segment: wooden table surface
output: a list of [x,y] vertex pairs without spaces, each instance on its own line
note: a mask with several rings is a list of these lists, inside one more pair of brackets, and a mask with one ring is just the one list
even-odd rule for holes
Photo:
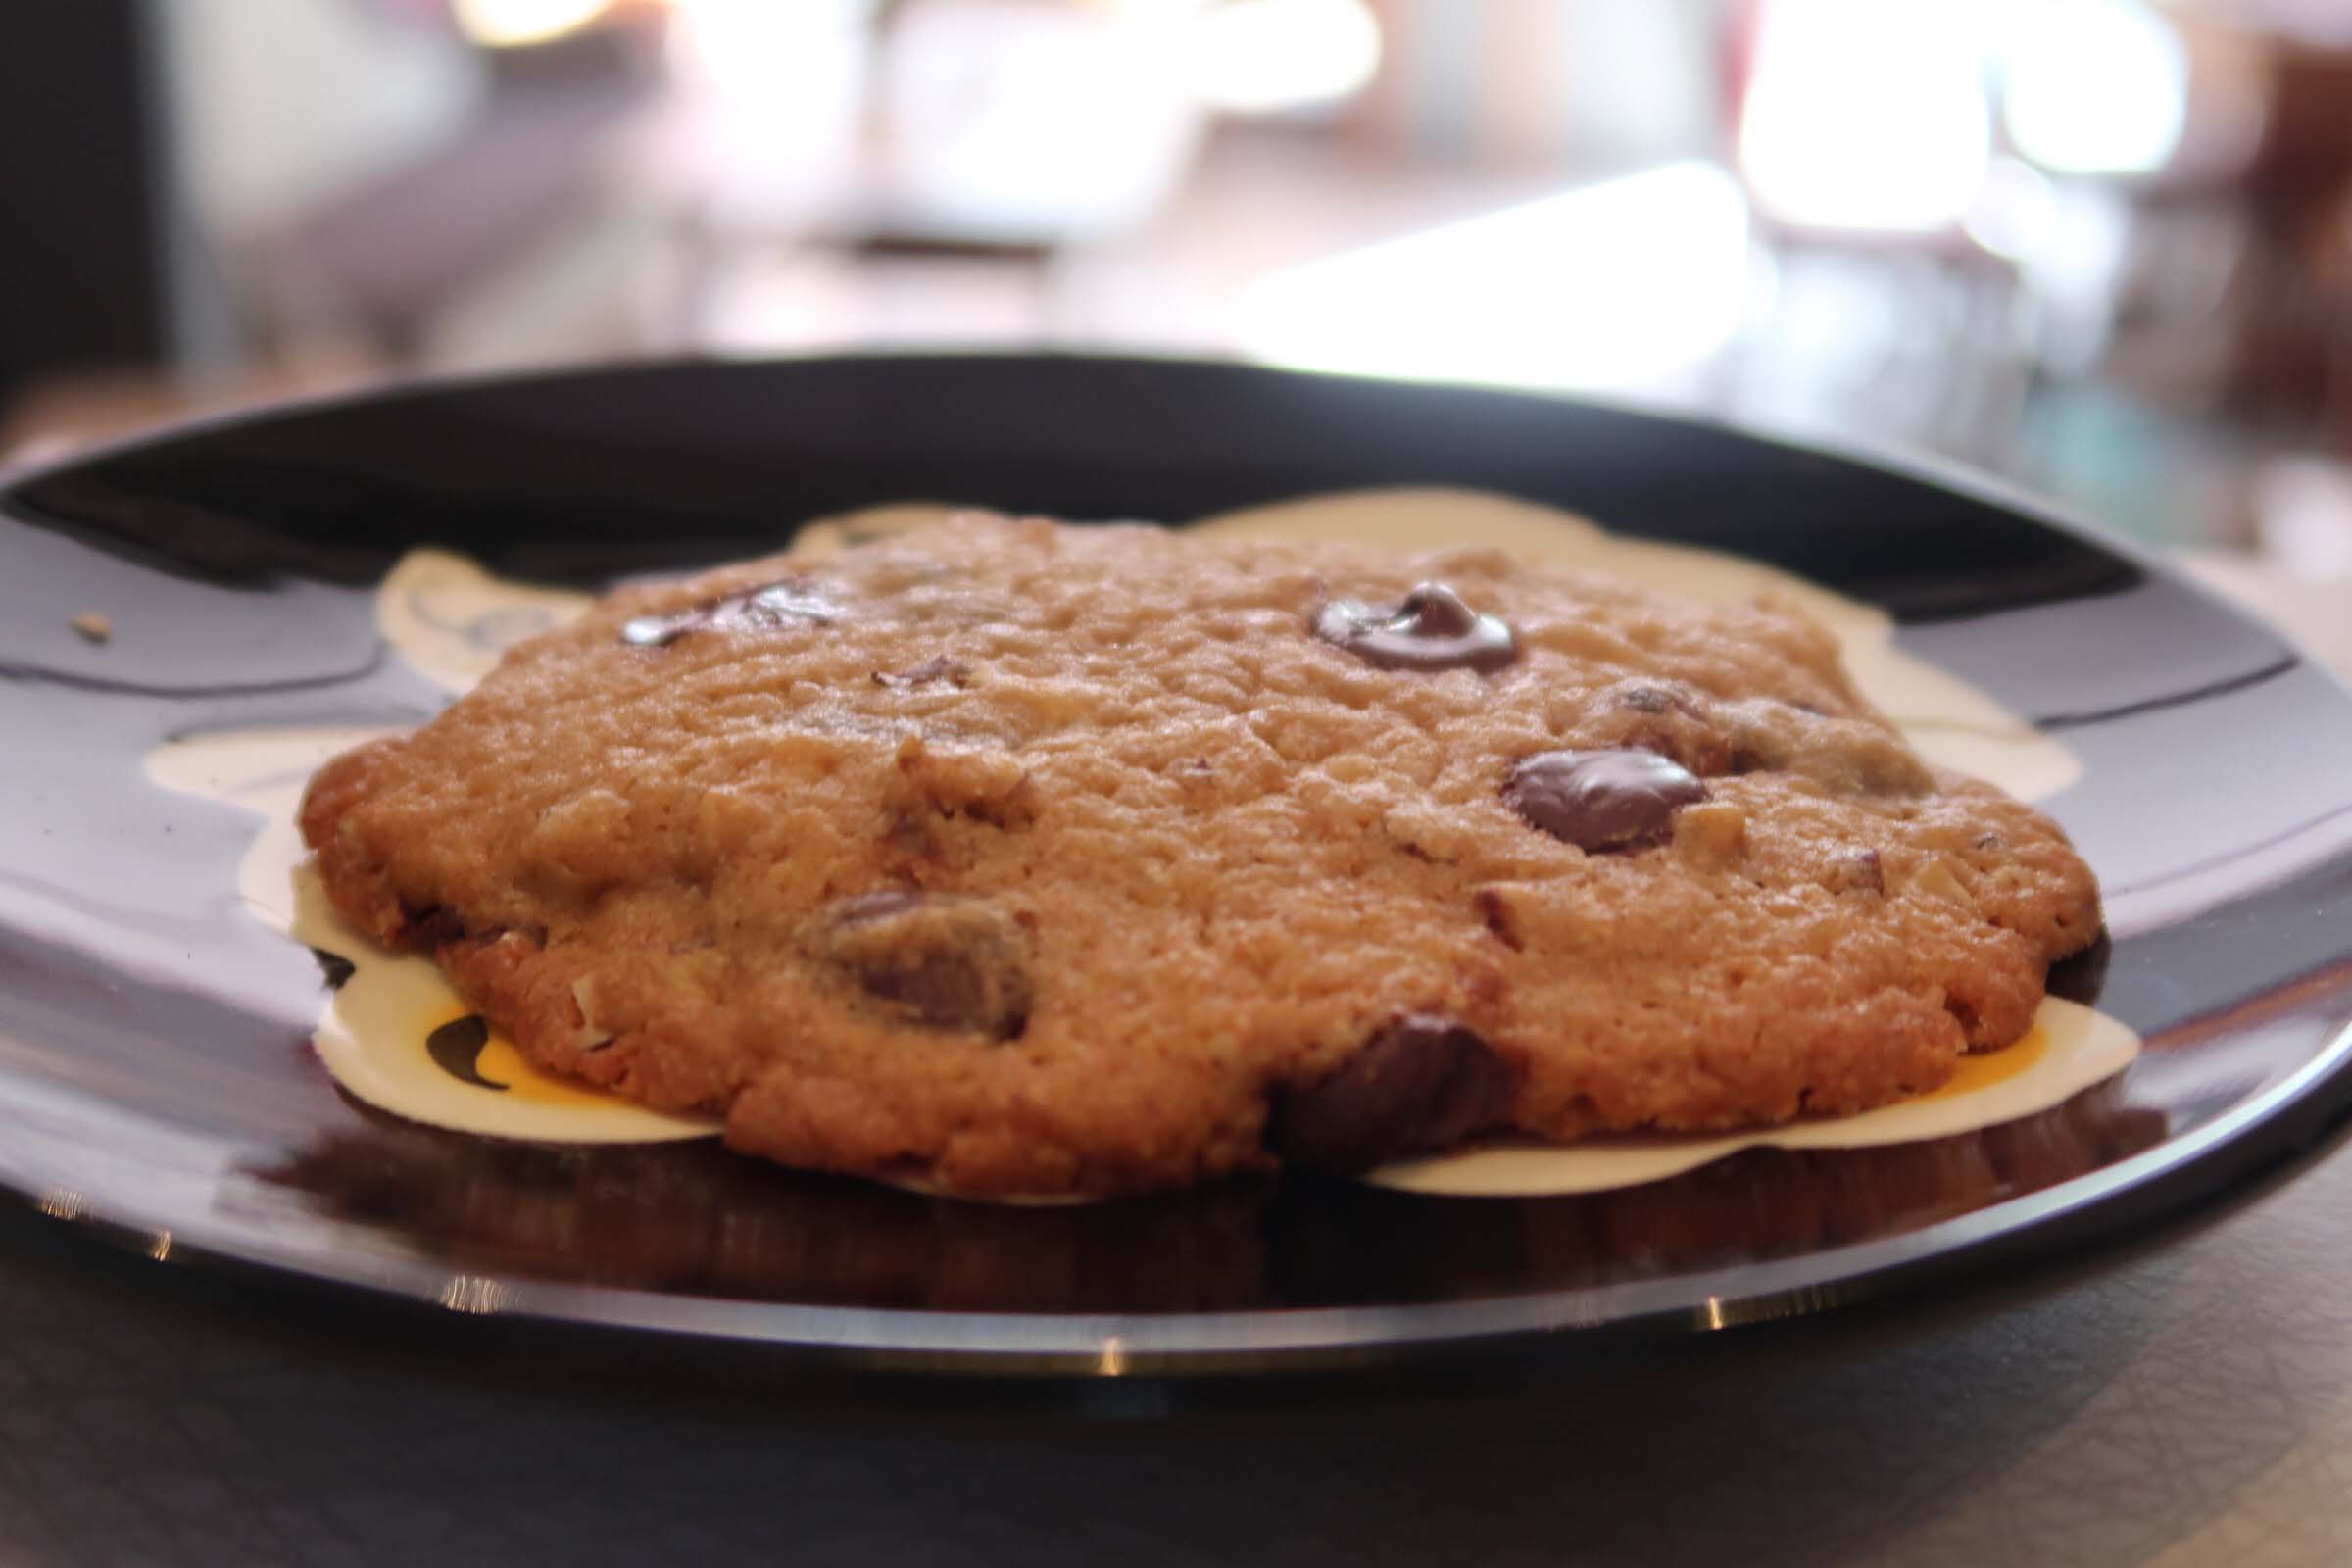
[[662,1562],[723,1558],[853,1563],[1527,1563],[1951,1564],[2342,1564],[2352,1552],[2352,1156],[2338,1143],[2284,1177],[2127,1249],[1947,1293],[1606,1354],[1443,1368],[1401,1382],[1344,1379],[1201,1387],[1103,1386],[1096,1393],[799,1378],[759,1363],[391,1306],[148,1263],[20,1212],[0,1219],[0,1561],[95,1563]]

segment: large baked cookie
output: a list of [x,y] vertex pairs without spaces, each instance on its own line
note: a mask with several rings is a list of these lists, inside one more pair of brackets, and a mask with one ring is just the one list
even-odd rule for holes
[[1930,771],[1843,676],[1829,636],[1790,612],[1693,608],[1481,550],[1423,557],[972,516],[816,560],[786,555],[611,597],[573,626],[517,647],[477,689],[415,734],[342,755],[313,780],[300,824],[336,906],[383,942],[432,951],[464,994],[540,1062],[665,1109],[718,1112],[733,1146],[789,1163],[989,1195],[1102,1194],[1168,1186],[1279,1160],[1348,1169],[1504,1127],[1560,1140],[1606,1128],[1716,1129],[1864,1109],[1942,1083],[1964,1051],[2007,1044],[2031,1024],[2049,961],[2092,941],[2100,921],[2093,878],[2051,821],[1983,784]]

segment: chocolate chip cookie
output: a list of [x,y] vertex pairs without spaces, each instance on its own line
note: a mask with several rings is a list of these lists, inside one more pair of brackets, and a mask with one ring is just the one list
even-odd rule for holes
[[2093,878],[2051,821],[1981,783],[1929,769],[1853,689],[1827,634],[1789,610],[1690,607],[1479,549],[1423,556],[971,515],[817,559],[783,555],[609,598],[575,624],[516,647],[479,687],[418,732],[342,755],[312,781],[300,823],[335,906],[381,941],[431,951],[468,1000],[540,1063],[668,1110],[719,1114],[732,1146],[789,1163],[984,1195],[1114,1195],[1287,1162],[1348,1170],[1504,1129],[1563,1140],[1605,1129],[1716,1129],[1864,1109],[1942,1083],[1963,1052],[2006,1045],[2031,1024],[2049,961],[2090,943],[2101,921]]

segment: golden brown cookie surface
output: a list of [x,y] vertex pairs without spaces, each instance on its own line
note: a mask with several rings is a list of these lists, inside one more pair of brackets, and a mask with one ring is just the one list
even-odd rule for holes
[[336,905],[384,941],[433,947],[463,991],[540,1061],[667,1108],[722,1111],[735,1146],[794,1163],[1000,1195],[1170,1187],[1272,1156],[1347,1164],[1503,1123],[1556,1138],[1606,1127],[1712,1128],[1864,1108],[1942,1081],[1962,1049],[2010,1041],[2031,1021],[2046,962],[2096,935],[2096,890],[2054,825],[1984,786],[1932,774],[1851,691],[1826,635],[1792,614],[1686,607],[1480,550],[1429,557],[974,517],[815,561],[780,557],[612,598],[576,625],[517,648],[480,687],[414,736],[345,755],[315,779],[302,821]]

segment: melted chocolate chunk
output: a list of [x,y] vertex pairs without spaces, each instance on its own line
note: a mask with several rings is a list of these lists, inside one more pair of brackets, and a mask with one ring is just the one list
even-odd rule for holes
[[1441,582],[1421,583],[1394,607],[1373,606],[1346,599],[1327,604],[1315,616],[1315,634],[1379,667],[1434,671],[1464,667],[1487,673],[1506,666],[1517,658],[1516,638],[1510,626],[1498,616],[1474,612],[1453,590]]
[[1505,803],[1533,827],[1592,853],[1631,850],[1661,843],[1671,836],[1674,811],[1707,798],[1707,788],[1695,775],[1672,760],[1643,750],[1557,751],[1529,757],[1516,764],[1502,790]]
[[986,901],[950,895],[890,891],[852,897],[830,906],[816,940],[822,957],[870,999],[906,1021],[928,1029],[980,1034],[999,1041],[1014,1039],[1023,1032],[1034,1000],[1025,945],[1016,920]]
[[1388,1022],[1335,1070],[1312,1085],[1285,1087],[1273,1103],[1269,1140],[1287,1161],[1327,1170],[1358,1171],[1402,1154],[1447,1147],[1503,1119],[1517,1082],[1514,1069],[1473,1031],[1445,1017],[1409,1013]]
[[468,932],[458,912],[443,904],[419,907],[404,906],[403,912],[407,928],[404,934],[411,947],[429,952],[445,945],[463,941]]
[[639,616],[623,624],[620,638],[631,646],[664,648],[695,631],[759,631],[798,625],[829,624],[842,618],[842,607],[820,590],[803,581],[785,580],[700,604],[676,612]]

